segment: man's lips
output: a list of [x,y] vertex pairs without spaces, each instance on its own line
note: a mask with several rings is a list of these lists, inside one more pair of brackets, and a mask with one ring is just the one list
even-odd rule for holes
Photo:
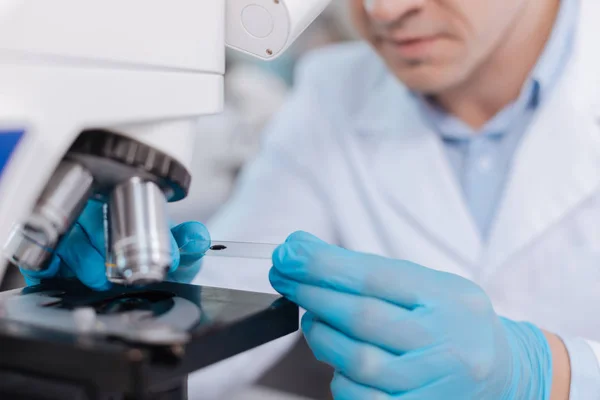
[[384,41],[393,43],[393,44],[402,46],[403,45],[410,45],[434,40],[440,37],[437,35],[423,35],[421,36],[409,36],[387,37],[383,37]]
[[387,45],[391,47],[403,58],[411,59],[420,58],[427,55],[435,44],[442,38],[437,35],[431,35],[429,36],[414,36],[392,37],[382,37],[382,41]]

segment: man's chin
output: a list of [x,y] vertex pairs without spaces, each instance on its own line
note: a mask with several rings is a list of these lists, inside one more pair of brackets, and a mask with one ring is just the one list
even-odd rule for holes
[[428,95],[433,95],[444,92],[455,85],[458,79],[454,74],[450,72],[448,68],[439,68],[426,63],[416,64],[409,67],[392,68],[392,72],[402,83],[405,86],[412,91]]
[[431,74],[396,74],[397,77],[405,87],[412,91],[426,95],[434,95],[444,91],[447,88],[451,86],[451,84],[440,79],[439,75]]

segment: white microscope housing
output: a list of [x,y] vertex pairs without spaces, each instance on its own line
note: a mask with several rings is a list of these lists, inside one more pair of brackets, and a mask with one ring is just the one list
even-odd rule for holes
[[180,0],[174,2],[141,0],[88,2],[76,0],[0,0],[0,137],[7,132],[16,138],[10,148],[3,149],[8,158],[0,172],[0,244],[5,244],[0,269],[0,283],[7,264],[38,271],[47,268],[50,255],[75,222],[90,198],[104,202],[107,261],[107,274],[114,283],[141,284],[163,280],[172,260],[165,203],[186,197],[191,178],[189,172],[197,120],[200,116],[221,112],[223,103],[226,46],[266,60],[277,58],[327,6],[329,0]]

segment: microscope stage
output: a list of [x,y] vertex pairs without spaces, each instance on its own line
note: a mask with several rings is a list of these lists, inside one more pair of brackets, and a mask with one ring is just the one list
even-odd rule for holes
[[[298,330],[299,312],[295,305],[279,296],[166,282],[138,289],[122,287],[105,292],[95,292],[74,281],[45,281],[41,285],[0,294],[0,398],[55,399],[182,399],[187,374]],[[174,397],[164,397],[170,390]]]

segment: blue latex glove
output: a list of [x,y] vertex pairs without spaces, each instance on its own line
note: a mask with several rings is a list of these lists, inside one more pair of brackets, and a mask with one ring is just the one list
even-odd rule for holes
[[532,324],[516,322],[498,317],[485,293],[473,283],[458,276],[433,270],[408,262],[353,252],[329,245],[306,233],[295,233],[274,252],[270,278],[274,288],[307,311],[302,321],[302,327],[308,343],[318,359],[332,366],[336,371],[331,393],[339,400],[388,399],[418,400],[423,399],[492,399],[496,400],[523,399],[545,400],[550,398],[552,370],[550,349],[543,333]]
[[[25,278],[28,285],[38,284],[43,279],[58,277],[68,278],[77,277],[82,283],[96,290],[105,290],[110,288],[111,284],[105,276],[105,247],[102,204],[95,201],[90,201],[75,225],[60,245],[48,269],[41,272],[21,271]],[[189,222],[177,226],[171,229],[171,241],[173,249],[173,262],[167,280],[186,283],[191,281],[199,271],[201,263],[201,259],[210,246],[210,235],[205,226],[197,222]]]

